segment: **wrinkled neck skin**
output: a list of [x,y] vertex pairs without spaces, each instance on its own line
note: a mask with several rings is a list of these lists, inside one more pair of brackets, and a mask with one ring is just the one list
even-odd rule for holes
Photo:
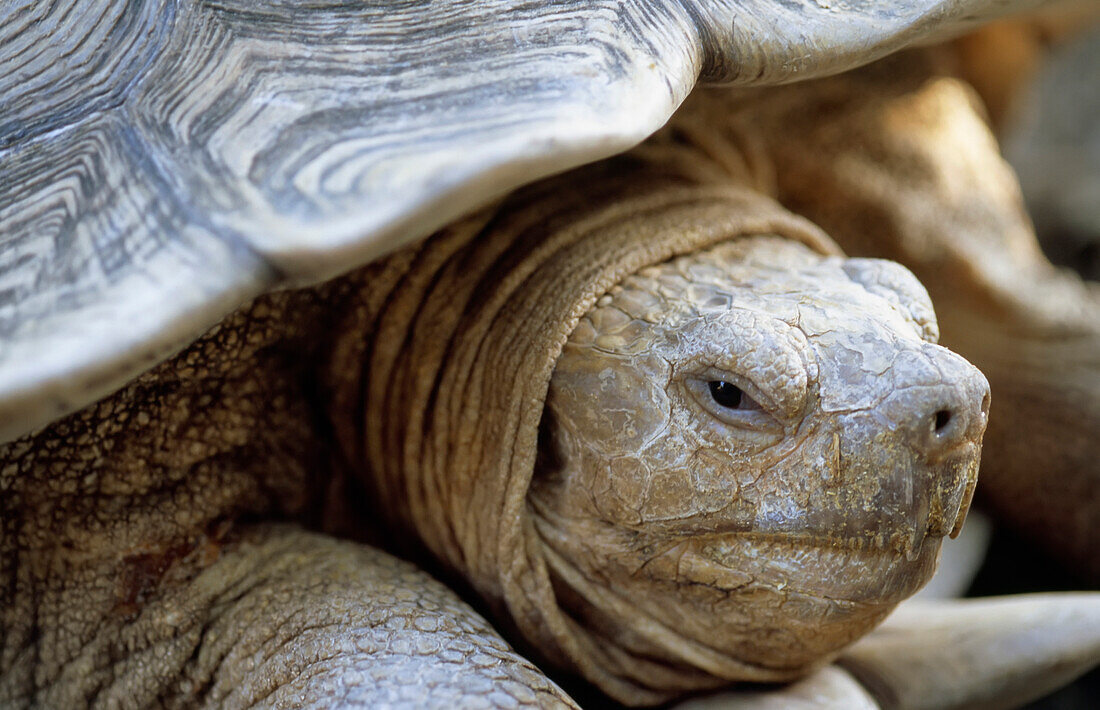
[[962,524],[975,483],[989,397],[985,378],[962,358],[935,344],[938,330],[927,294],[909,271],[891,262],[821,256],[794,241],[754,236],[645,269],[616,286],[580,321],[556,365],[544,415],[538,465],[528,499],[559,600],[611,672],[653,685],[654,665],[693,666],[723,679],[762,679],[797,674],[826,661],[926,583],[935,569],[942,539]]

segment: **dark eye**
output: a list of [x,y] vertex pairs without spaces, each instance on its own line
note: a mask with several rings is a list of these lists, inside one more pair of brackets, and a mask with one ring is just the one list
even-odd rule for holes
[[733,373],[725,377],[719,372],[713,372],[706,376],[685,378],[685,384],[695,402],[712,416],[727,425],[738,428],[742,433],[753,432],[770,437],[782,434],[783,429],[780,423],[761,405],[760,394],[751,381]]
[[723,407],[731,409],[736,409],[741,405],[744,394],[740,388],[728,382],[722,381],[709,381],[708,384],[710,393],[715,402]]

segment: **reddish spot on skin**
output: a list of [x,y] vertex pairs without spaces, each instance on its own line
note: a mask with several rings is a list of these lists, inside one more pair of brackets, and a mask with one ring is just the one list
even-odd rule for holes
[[160,553],[148,553],[132,555],[125,558],[123,562],[124,567],[119,582],[119,592],[114,612],[124,617],[132,618],[137,615],[149,594],[157,585],[169,567],[178,560],[188,555],[193,549],[191,543],[172,547]]
[[184,576],[190,578],[219,559],[225,538],[232,528],[231,520],[219,520],[211,523],[207,531],[184,542],[154,551],[142,552],[125,557],[122,564],[123,570],[120,575],[116,603],[112,612],[129,620],[136,617],[149,597],[161,586],[161,582],[172,567],[181,561],[187,560]]

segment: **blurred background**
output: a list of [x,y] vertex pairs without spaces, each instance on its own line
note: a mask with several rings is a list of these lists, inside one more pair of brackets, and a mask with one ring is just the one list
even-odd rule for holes
[[[1095,282],[1100,279],[1100,2],[1083,2],[1063,6],[1034,15],[993,24],[952,42],[961,72],[983,97],[990,121],[999,136],[1005,157],[1015,168],[1042,247],[1051,261]],[[1057,563],[1027,539],[1007,529],[986,526],[978,533],[989,545],[982,564],[966,593],[971,596],[1096,588],[1095,582]],[[1034,710],[1082,710],[1100,707],[1100,668],[1058,692],[1028,706]]]

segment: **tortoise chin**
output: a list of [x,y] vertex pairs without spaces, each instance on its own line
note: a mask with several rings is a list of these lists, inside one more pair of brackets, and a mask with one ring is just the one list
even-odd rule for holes
[[696,558],[691,566],[714,567],[714,576],[708,583],[732,592],[739,590],[772,591],[787,597],[799,596],[841,603],[848,602],[873,605],[885,604],[893,605],[912,595],[928,582],[935,570],[942,540],[937,538],[926,539],[915,551],[905,555],[894,549],[870,549],[858,539],[814,538],[809,536],[735,534],[701,541],[692,545],[688,553]]
[[[797,535],[740,533],[701,534],[638,545],[651,537],[632,531],[586,528],[583,551],[565,541],[561,531],[569,527],[536,506],[536,524],[546,544],[546,555],[560,604],[603,645],[614,646],[638,657],[663,658],[673,664],[695,664],[728,679],[769,680],[755,675],[758,670],[790,678],[832,658],[839,650],[877,625],[897,604],[926,584],[936,570],[942,538],[927,538],[909,555],[892,548],[871,549],[858,541]],[[720,671],[721,662],[701,660],[711,653],[733,664]]]
[[[692,577],[701,581],[709,577],[709,583],[727,595],[720,600],[710,594],[698,594],[689,604],[697,610],[714,609],[706,639],[727,654],[749,664],[770,668],[805,668],[820,663],[878,624],[895,606],[929,581],[936,570],[942,539],[928,539],[910,557],[891,549],[864,549],[847,541],[788,536],[733,535],[695,545],[678,566],[693,569]],[[691,633],[706,633],[701,628]]]

